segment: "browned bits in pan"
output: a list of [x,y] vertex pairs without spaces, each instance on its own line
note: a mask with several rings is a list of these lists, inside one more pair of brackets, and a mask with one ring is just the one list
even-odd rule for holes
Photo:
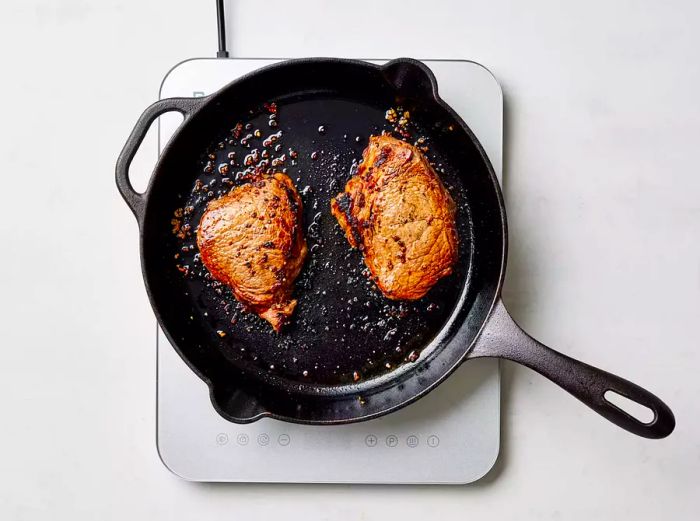
[[[416,334],[415,325],[423,323],[417,317],[426,312],[425,303],[416,304],[420,309],[398,303],[387,305],[359,256],[345,247],[338,248],[344,257],[329,265],[318,265],[328,247],[343,237],[334,238],[333,220],[322,210],[362,162],[360,154],[366,144],[368,127],[344,128],[320,119],[308,119],[312,145],[300,145],[294,138],[298,128],[291,126],[289,136],[276,129],[267,134],[262,129],[280,124],[277,106],[265,110],[253,121],[236,123],[224,139],[225,148],[212,155],[208,150],[201,163],[221,175],[196,180],[191,191],[182,202],[183,210],[177,230],[182,248],[175,260],[181,268],[187,266],[187,281],[202,281],[205,293],[216,297],[215,303],[208,304],[209,320],[220,312],[225,319],[212,324],[212,334],[226,345],[235,346],[236,356],[245,358],[266,371],[272,371],[281,376],[321,382],[359,383],[408,362],[408,354],[422,337]],[[309,242],[310,257],[293,296],[302,303],[280,334],[279,355],[261,352],[259,334],[269,335],[270,328],[237,302],[227,287],[213,278],[203,263],[198,250],[190,251],[192,233],[199,223],[205,206],[240,186],[250,184],[262,191],[260,178],[277,172],[288,173],[303,199],[305,215],[300,227]],[[357,357],[348,352],[346,361],[336,358],[324,363],[324,354],[319,352],[313,342],[303,345],[296,340],[298,329],[308,330],[310,336],[323,335],[336,338],[339,344],[350,340],[344,335],[368,337],[382,347],[372,354],[360,352]],[[268,272],[273,273],[275,284],[287,285],[288,277],[274,266],[275,240],[260,242],[257,252],[260,263],[251,263],[239,248],[231,256],[251,278]],[[272,226],[280,211],[279,198],[272,197],[269,211],[256,213],[255,220],[266,226]],[[376,128],[376,134],[391,134],[406,110],[397,111],[394,123],[387,122],[383,108],[378,115],[382,126]],[[328,282],[314,282],[320,272],[345,274]],[[401,121],[407,132],[412,132],[410,113],[407,121]],[[388,157],[377,156],[375,162],[380,169]],[[318,300],[320,314],[316,317],[313,308]],[[357,296],[345,299],[345,290]],[[243,230],[251,230],[252,223],[245,223]],[[241,339],[249,337],[252,341],[241,344]],[[218,140],[209,149],[217,150]],[[355,202],[361,206],[365,204],[361,198]],[[400,262],[403,256],[399,255],[393,262]],[[191,227],[183,232],[183,224]],[[339,305],[329,306],[335,299]],[[259,347],[246,349],[246,345]]]

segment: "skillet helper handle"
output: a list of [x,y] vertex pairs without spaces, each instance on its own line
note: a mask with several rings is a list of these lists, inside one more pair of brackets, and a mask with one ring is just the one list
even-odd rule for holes
[[[499,299],[469,357],[495,357],[504,358],[526,366],[545,376],[611,422],[630,432],[643,437],[657,439],[667,437],[675,428],[675,418],[669,407],[652,393],[627,380],[569,357],[546,346],[531,337],[520,328],[511,317]],[[607,400],[604,395],[609,390],[653,410],[654,417],[649,423],[644,423]]]
[[164,113],[174,111],[180,112],[187,120],[201,104],[203,98],[166,98],[153,103],[142,113],[127,140],[118,158],[116,166],[116,184],[122,196],[140,223],[142,220],[146,197],[134,189],[129,179],[129,167],[147,132],[153,122]]

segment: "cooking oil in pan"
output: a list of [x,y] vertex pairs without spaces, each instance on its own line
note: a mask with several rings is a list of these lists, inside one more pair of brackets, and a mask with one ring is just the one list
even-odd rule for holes
[[[192,174],[192,187],[173,216],[173,268],[179,271],[192,304],[192,320],[204,321],[211,327],[211,349],[219,348],[233,364],[252,365],[288,380],[331,385],[349,383],[373,377],[419,359],[421,349],[438,333],[451,313],[460,294],[468,272],[470,231],[467,194],[459,175],[450,168],[441,151],[426,141],[419,122],[405,111],[312,95],[306,98],[268,103],[251,112],[245,120],[234,120],[203,153],[197,170]],[[439,281],[422,300],[410,302],[390,301],[381,294],[370,277],[360,252],[351,249],[330,211],[330,201],[354,174],[370,135],[386,131],[414,143],[426,153],[457,205],[457,223],[460,240],[460,256],[453,274]],[[251,313],[246,313],[227,287],[213,279],[201,262],[195,242],[196,229],[207,203],[246,181],[246,176],[254,172],[285,172],[295,183],[303,201],[306,238],[310,253],[295,286],[294,297],[299,301],[290,321],[279,334],[274,333],[268,323]]]

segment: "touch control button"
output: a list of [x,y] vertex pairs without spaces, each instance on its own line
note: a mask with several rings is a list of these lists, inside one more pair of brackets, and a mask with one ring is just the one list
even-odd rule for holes
[[407,446],[411,448],[414,448],[418,446],[419,442],[419,441],[418,437],[414,435],[411,435],[407,437],[406,442]]
[[243,433],[239,434],[238,433],[237,440],[238,444],[244,446],[248,444],[249,440],[249,438],[247,434]]
[[290,444],[290,436],[287,434],[280,434],[278,438],[278,444],[282,446],[286,446]]
[[219,433],[216,437],[216,443],[221,446],[227,444],[229,440],[229,438],[227,434],[223,433]]
[[394,435],[388,435],[385,440],[388,447],[396,447],[398,443],[398,437]]
[[376,436],[372,434],[366,436],[365,440],[365,444],[369,447],[373,447],[377,445],[377,441],[378,441]]
[[266,446],[270,443],[270,439],[269,435],[265,433],[262,433],[258,435],[257,440],[258,444],[261,446]]
[[427,438],[427,442],[428,446],[434,448],[439,446],[440,441],[437,435],[432,435]]

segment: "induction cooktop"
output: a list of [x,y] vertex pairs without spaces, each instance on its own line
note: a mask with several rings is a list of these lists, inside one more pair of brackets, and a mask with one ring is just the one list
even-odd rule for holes
[[[312,426],[292,424],[266,418],[247,425],[234,424],[219,416],[211,404],[207,386],[188,368],[158,328],[157,337],[157,446],[162,461],[169,470],[186,480],[220,482],[364,483],[465,484],[479,479],[489,471],[497,459],[500,439],[500,377],[498,360],[480,359],[466,363],[435,390],[420,400],[390,415],[362,423],[336,426]],[[503,107],[502,92],[496,79],[486,68],[472,61],[448,60],[423,60],[436,74],[441,97],[461,115],[482,143],[500,180],[502,171]],[[211,93],[238,77],[280,59],[201,59],[186,60],[175,66],[163,80],[159,97],[203,96]],[[159,120],[159,143],[161,150],[182,119],[178,114],[165,114]],[[381,63],[387,60],[367,60]]]

